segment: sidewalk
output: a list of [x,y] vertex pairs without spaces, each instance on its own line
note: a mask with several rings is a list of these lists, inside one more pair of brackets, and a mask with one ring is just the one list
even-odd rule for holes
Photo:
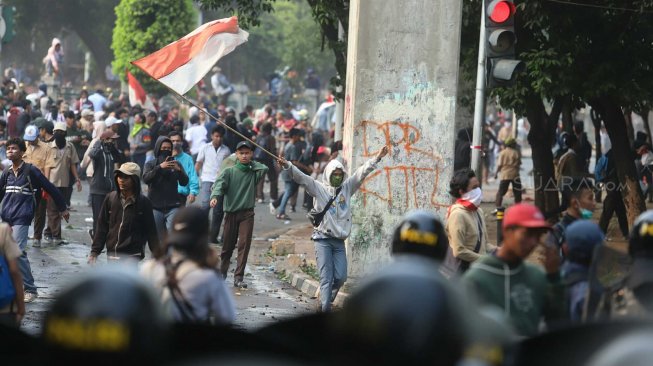
[[[277,238],[272,241],[269,252],[270,256],[274,257],[274,267],[277,274],[292,286],[306,295],[312,298],[319,298],[319,275],[313,241],[310,239],[313,229],[312,225],[306,221],[293,226]],[[347,293],[340,291],[334,303],[337,306],[341,306],[348,297]]]
[[[310,238],[313,230],[311,224],[306,221],[297,223],[292,226],[280,229],[276,232],[280,236],[267,240],[271,243],[268,254],[270,265],[278,276],[295,288],[311,298],[319,298],[319,274],[313,242]],[[490,227],[489,234],[494,238],[496,234],[494,217],[491,213],[494,208],[495,195],[498,189],[498,181],[491,181],[483,187],[483,206],[487,222]],[[341,306],[350,294],[340,291],[334,303],[337,306]],[[504,199],[505,204],[512,205],[513,199],[509,193]],[[356,286],[355,281],[349,280],[344,287],[350,289]],[[532,200],[532,191],[524,196],[524,200]],[[271,234],[266,236],[273,237]]]

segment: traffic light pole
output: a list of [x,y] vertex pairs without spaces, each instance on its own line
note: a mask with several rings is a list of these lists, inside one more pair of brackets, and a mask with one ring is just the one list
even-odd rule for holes
[[481,163],[482,146],[483,125],[485,116],[485,110],[486,58],[485,54],[486,40],[485,15],[485,6],[481,6],[482,9],[481,18],[479,42],[478,61],[476,88],[476,94],[474,112],[474,119],[471,158],[471,167],[475,172],[482,183]]

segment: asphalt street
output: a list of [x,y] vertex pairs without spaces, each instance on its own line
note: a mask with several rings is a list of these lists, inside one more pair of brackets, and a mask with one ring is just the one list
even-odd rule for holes
[[[236,252],[233,256],[229,276],[226,281],[234,296],[237,312],[235,327],[247,329],[254,329],[274,322],[314,311],[316,301],[307,297],[277,278],[274,272],[274,261],[270,260],[268,252],[271,240],[279,236],[296,224],[305,222],[305,212],[301,207],[303,195],[300,195],[297,213],[288,213],[292,221],[280,221],[270,214],[268,203],[257,204],[254,231],[254,239],[249,256],[245,280],[249,285],[247,289],[233,288],[232,272],[235,265]],[[88,186],[84,183],[84,191],[73,193],[70,223],[63,225],[63,237],[69,244],[39,248],[31,248],[31,239],[27,249],[36,283],[39,289],[39,298],[34,302],[26,305],[26,314],[22,328],[32,334],[40,334],[42,320],[53,300],[70,283],[80,278],[88,271],[95,269],[87,265],[86,258],[90,250],[91,239],[88,232],[92,224],[91,210],[87,203]],[[106,263],[106,255],[100,255],[98,262],[100,266]]]

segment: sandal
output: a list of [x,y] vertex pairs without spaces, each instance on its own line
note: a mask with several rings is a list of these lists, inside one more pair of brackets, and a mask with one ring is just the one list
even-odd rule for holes
[[276,215],[276,218],[280,220],[291,220],[291,219],[288,215],[284,214],[280,214]]

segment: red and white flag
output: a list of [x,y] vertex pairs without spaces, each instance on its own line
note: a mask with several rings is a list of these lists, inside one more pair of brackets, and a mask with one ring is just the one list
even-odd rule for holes
[[172,43],[155,52],[131,63],[179,94],[183,95],[205,76],[216,62],[222,57],[228,54],[241,44],[246,42],[249,34],[238,27],[237,17],[233,17],[217,20],[204,24],[179,40]]
[[127,70],[127,74],[129,89],[129,101],[132,106],[139,105],[144,109],[152,111],[157,111],[151,99],[147,94],[137,79]]

